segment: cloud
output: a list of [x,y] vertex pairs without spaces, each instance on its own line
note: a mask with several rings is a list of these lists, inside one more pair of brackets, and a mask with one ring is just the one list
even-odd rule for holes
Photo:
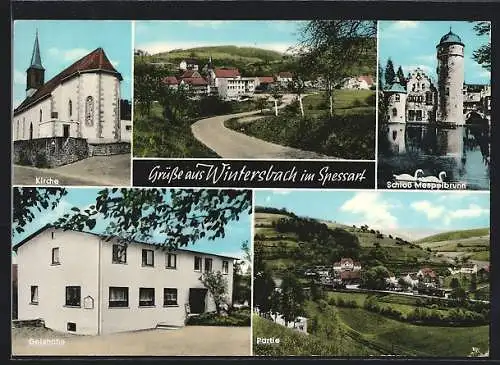
[[291,193],[291,191],[286,189],[273,189],[272,193],[275,195],[287,195]]
[[90,53],[90,50],[83,48],[75,48],[66,50],[62,50],[57,48],[50,48],[48,51],[49,56],[63,60],[64,62],[68,62],[75,61]]
[[397,21],[393,23],[394,24],[390,27],[394,30],[398,30],[413,29],[418,27],[419,26],[419,22],[417,21]]
[[15,69],[13,74],[13,78],[14,84],[21,84],[21,85],[25,84],[26,80],[25,75],[24,73],[16,69]]
[[396,229],[398,226],[398,219],[389,211],[395,206],[388,201],[383,199],[380,193],[370,192],[361,192],[355,194],[353,198],[345,202],[340,208],[341,211],[348,212],[352,214],[357,214],[361,215],[363,224],[368,224],[371,228],[386,229]]
[[270,202],[272,198],[270,197],[272,196],[267,196],[265,200],[266,202]]
[[471,204],[466,208],[455,209],[447,207],[443,205],[434,204],[427,200],[414,202],[410,206],[416,211],[425,214],[428,220],[436,221],[440,219],[444,225],[450,225],[455,220],[470,218],[477,218],[483,215],[488,215],[490,210],[487,208],[483,208],[476,204]]
[[[166,52],[177,49],[188,49],[200,47],[228,45],[228,42],[213,41],[195,42],[183,42],[175,41],[171,42],[167,41],[157,41],[159,42],[154,42],[139,44],[135,48],[148,52],[150,54],[157,54],[162,52]],[[276,51],[282,53],[286,53],[293,44],[283,43],[231,43],[231,45],[239,47],[256,47],[264,49]]]

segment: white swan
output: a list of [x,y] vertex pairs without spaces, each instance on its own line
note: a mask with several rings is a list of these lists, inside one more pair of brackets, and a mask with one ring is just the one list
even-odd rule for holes
[[446,172],[445,171],[441,171],[438,176],[439,177],[431,176],[421,178],[421,181],[426,182],[441,183],[445,181],[443,180],[446,176]]
[[421,169],[417,169],[414,174],[414,176],[412,176],[408,174],[393,175],[394,179],[400,181],[416,181],[420,179],[418,176],[419,173],[423,173],[423,170]]

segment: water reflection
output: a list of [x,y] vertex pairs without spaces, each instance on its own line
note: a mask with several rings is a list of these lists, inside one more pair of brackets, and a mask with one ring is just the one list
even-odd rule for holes
[[489,190],[490,133],[488,125],[484,123],[455,127],[443,127],[418,124],[390,123],[381,127],[379,138],[378,186],[385,189],[387,181],[393,181],[393,175],[406,174],[412,175],[418,169],[423,169],[423,176],[437,176],[442,171],[446,172],[446,182],[465,182],[468,189],[480,190]]

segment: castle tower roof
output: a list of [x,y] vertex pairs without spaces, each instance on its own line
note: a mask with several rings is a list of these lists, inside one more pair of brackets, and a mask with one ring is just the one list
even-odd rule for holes
[[438,47],[444,45],[458,44],[464,46],[464,45],[460,37],[456,34],[452,32],[451,28],[450,26],[450,30],[448,33],[441,37],[440,42],[437,46]]
[[405,93],[406,95],[406,90],[402,84],[400,82],[399,78],[396,76],[393,80],[393,81],[389,86],[384,89],[384,92],[401,93]]

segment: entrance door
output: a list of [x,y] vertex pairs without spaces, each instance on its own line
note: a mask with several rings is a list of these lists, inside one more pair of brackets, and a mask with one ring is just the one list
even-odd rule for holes
[[70,125],[64,124],[63,127],[63,136],[64,138],[68,138],[70,135]]
[[205,311],[205,307],[206,303],[205,302],[207,293],[207,289],[190,288],[189,293],[189,299],[190,309],[191,313],[197,314],[204,313]]

